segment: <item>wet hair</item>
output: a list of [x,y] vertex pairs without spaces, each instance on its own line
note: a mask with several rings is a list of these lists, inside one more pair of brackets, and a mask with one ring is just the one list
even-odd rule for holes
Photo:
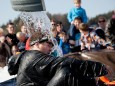
[[46,37],[44,33],[43,35],[43,33],[39,31],[40,32],[36,32],[33,34],[32,35],[30,38],[30,46],[31,46],[38,42],[41,43],[47,41],[48,41],[48,37],[47,36]]

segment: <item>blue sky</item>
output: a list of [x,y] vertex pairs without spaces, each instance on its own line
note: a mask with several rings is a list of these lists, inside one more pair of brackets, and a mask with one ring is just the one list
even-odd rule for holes
[[[88,17],[94,17],[99,14],[104,13],[108,13],[106,12],[111,11],[115,9],[115,0],[82,0],[82,7],[85,8],[86,12]],[[45,0],[46,10],[49,12],[54,14],[55,13],[62,13],[60,14],[66,13],[74,6],[73,1],[74,0]],[[10,1],[11,0],[0,0],[0,25],[3,24],[7,23],[9,20],[13,20],[18,17],[18,16],[20,13],[21,12],[14,11],[11,6]]]

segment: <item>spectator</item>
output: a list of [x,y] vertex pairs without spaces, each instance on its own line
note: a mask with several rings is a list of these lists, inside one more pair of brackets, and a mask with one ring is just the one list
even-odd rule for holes
[[21,32],[17,32],[16,37],[17,37],[19,41],[17,45],[18,48],[20,52],[21,52],[25,50],[25,47],[27,39],[26,34]]
[[67,54],[71,52],[69,41],[69,37],[65,32],[61,32],[59,35],[60,39],[59,46],[61,47],[63,54]]
[[4,35],[4,31],[1,27],[0,30],[0,37]]
[[79,30],[81,34],[81,50],[92,50],[90,49],[95,48],[96,44],[97,45],[99,38],[100,37],[96,36],[96,34],[92,31],[94,30],[90,31],[89,32],[89,28],[87,24],[83,23],[82,22],[79,26]]
[[71,32],[71,28],[69,32],[71,33],[70,34],[69,42],[71,46],[71,51],[74,52],[80,52],[81,51],[80,47],[81,47],[80,43],[81,45],[80,41],[80,37],[81,35],[78,28],[80,23],[82,23],[82,21],[80,17],[76,17],[74,20],[73,25],[74,23],[74,26]]
[[50,21],[53,29],[54,28],[56,27],[56,23],[53,19]]
[[107,29],[107,38],[109,39],[108,42],[109,40],[111,44],[115,49],[115,18],[114,18],[110,19],[110,21],[108,22]]
[[65,32],[63,28],[62,22],[61,21],[57,21],[59,22],[56,22],[56,26],[57,34],[56,38],[59,45],[59,43],[60,39],[58,35],[62,32]]
[[112,19],[115,19],[115,9],[113,12]]
[[74,19],[77,17],[81,17],[83,23],[87,23],[88,18],[87,17],[85,9],[84,10],[81,6],[81,0],[73,0],[75,7],[73,7],[70,11],[67,16],[68,21],[72,24],[73,24]]
[[93,30],[90,30],[87,24],[82,23],[79,25],[79,29],[81,34],[81,50],[88,50],[97,49],[101,49],[100,45],[105,46],[103,47],[110,49],[114,49],[112,47],[108,46],[105,44],[105,40],[104,40],[97,35],[95,33]]
[[5,36],[0,36],[0,41],[1,43],[5,43]]
[[[11,56],[11,52],[9,46],[3,41],[1,41],[0,44],[0,55],[2,55],[6,58],[7,62],[10,56]],[[3,35],[3,39],[4,41],[4,37]]]
[[63,25],[61,21],[57,21],[56,24],[57,34],[58,34],[63,31],[64,32],[66,32],[63,27]]
[[5,38],[3,29],[1,27],[0,30],[0,42],[3,43],[5,42]]
[[6,55],[7,59],[8,60],[11,55],[11,51],[9,46],[5,43],[6,39],[4,33],[4,31],[1,27],[0,30],[0,42],[3,47],[7,50],[7,57]]
[[6,36],[6,42],[9,46],[10,48],[11,49],[13,45],[17,45],[17,44],[19,41],[16,36],[15,31],[14,24],[12,23],[8,23],[7,28],[8,34],[6,34],[5,38]]
[[96,29],[95,31],[98,36],[103,39],[106,40],[105,32],[106,28],[106,21],[105,17],[101,16],[98,18],[98,25],[99,25]]
[[23,34],[24,32],[26,36],[28,39],[29,35],[27,29],[25,25],[22,25],[21,27],[21,31]]

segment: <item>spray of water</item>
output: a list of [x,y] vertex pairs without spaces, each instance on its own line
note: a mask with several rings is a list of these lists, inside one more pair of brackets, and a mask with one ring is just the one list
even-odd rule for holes
[[52,48],[52,52],[55,51],[57,52],[57,56],[63,56],[62,50],[60,49],[56,40],[52,35],[51,27],[52,27],[50,23],[50,21],[48,17],[49,16],[47,16],[45,11],[41,11],[39,12],[22,12],[20,15],[20,17],[24,24],[27,28],[28,32],[30,36],[36,32],[36,31],[40,31],[46,35],[47,36],[48,35],[52,41],[54,45],[53,50]]

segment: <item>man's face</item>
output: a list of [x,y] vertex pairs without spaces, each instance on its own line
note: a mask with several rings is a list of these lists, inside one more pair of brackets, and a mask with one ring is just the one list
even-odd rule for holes
[[23,33],[27,33],[27,29],[26,26],[22,26],[21,29],[21,30]]
[[52,46],[51,42],[42,42],[44,43],[39,43],[39,45],[38,46],[40,51],[46,54],[49,54],[51,51],[53,46]]
[[13,34],[15,33],[14,26],[12,25],[8,25],[7,29],[8,31],[8,33]]

